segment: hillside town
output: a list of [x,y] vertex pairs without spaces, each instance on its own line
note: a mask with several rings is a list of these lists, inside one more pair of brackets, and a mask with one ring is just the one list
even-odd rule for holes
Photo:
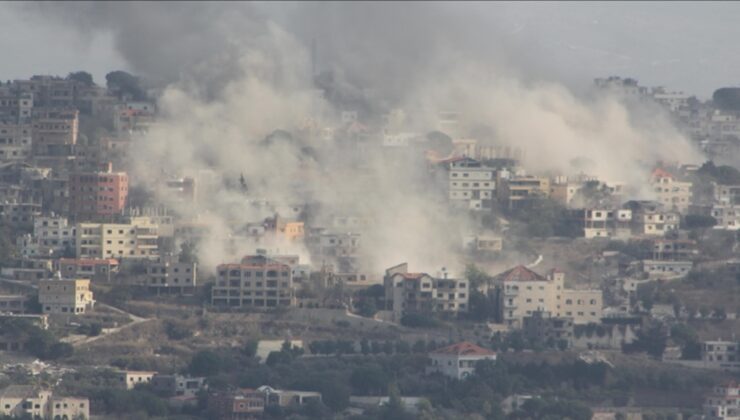
[[311,88],[302,93],[316,106],[289,125],[274,125],[244,148],[229,143],[238,113],[204,108],[210,132],[198,120],[183,123],[173,102],[193,106],[160,83],[122,70],[109,71],[103,81],[82,69],[65,75],[34,75],[0,84],[0,418],[59,419],[629,419],[738,420],[740,411],[740,88],[718,86],[711,100],[617,76],[597,77],[588,89],[592,100],[662,121],[695,152],[690,161],[673,161],[670,154],[644,154],[641,161],[617,162],[618,171],[608,171],[574,151],[570,162],[537,165],[558,156],[543,156],[507,134],[475,125],[467,112],[438,102],[433,113],[411,107],[369,108],[359,101],[337,100],[333,74],[314,72]]

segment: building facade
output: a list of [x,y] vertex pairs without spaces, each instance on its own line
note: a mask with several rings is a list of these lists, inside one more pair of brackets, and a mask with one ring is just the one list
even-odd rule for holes
[[495,361],[497,357],[496,353],[469,342],[461,342],[430,352],[429,355],[430,363],[426,369],[427,374],[438,373],[453,379],[462,380],[467,378],[475,372],[476,365],[479,361],[486,360],[490,360]]
[[122,224],[88,223],[78,223],[76,229],[76,252],[77,258],[88,259],[114,258],[119,259],[154,259],[158,257],[158,226],[138,221],[136,223]]
[[292,271],[289,265],[263,255],[245,256],[239,264],[222,264],[217,267],[218,278],[212,289],[212,304],[216,306],[269,308],[283,306],[295,306],[295,288],[293,282]]
[[70,203],[70,213],[74,215],[79,219],[92,219],[119,214],[123,212],[128,194],[128,175],[124,172],[113,172],[111,163],[107,163],[102,171],[90,172],[76,172],[70,175],[69,183]]
[[63,280],[63,279],[41,280],[38,287],[39,293],[38,299],[42,308],[42,312],[46,314],[71,314],[75,315],[82,314],[92,309],[95,302],[93,298],[93,293],[90,289],[90,281],[86,279]]
[[403,263],[386,270],[384,281],[386,303],[392,311],[394,321],[399,322],[404,315],[411,313],[429,313],[433,312],[452,313],[467,312],[469,295],[468,284],[466,280],[448,279],[445,274],[443,278],[437,278],[425,273],[408,273],[408,263]]

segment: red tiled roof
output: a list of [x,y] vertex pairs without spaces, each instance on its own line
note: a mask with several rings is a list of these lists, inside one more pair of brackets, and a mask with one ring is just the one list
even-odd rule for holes
[[654,178],[673,178],[673,175],[669,172],[661,168],[657,168],[653,171],[652,176]]
[[500,274],[496,277],[501,279],[503,281],[547,281],[546,278],[531,270],[522,265],[520,265],[511,269]]
[[483,356],[492,356],[497,354],[492,351],[466,341],[448,346],[431,352],[429,354],[468,356],[472,355]]

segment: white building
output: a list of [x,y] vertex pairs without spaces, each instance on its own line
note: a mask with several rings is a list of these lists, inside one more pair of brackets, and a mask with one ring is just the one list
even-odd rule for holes
[[426,369],[427,374],[436,373],[440,373],[448,377],[459,380],[465,379],[475,372],[476,363],[482,360],[490,360],[495,361],[497,356],[495,352],[481,347],[469,342],[462,342],[433,351],[429,353],[430,364]]
[[664,205],[666,209],[670,209],[685,213],[691,203],[692,193],[692,183],[678,181],[673,175],[662,169],[656,169],[653,173],[651,177],[650,183],[657,197],[657,200]]
[[600,209],[586,209],[584,212],[584,238],[614,238],[625,239],[630,237],[632,232],[632,211],[628,209],[618,209],[614,210]]
[[740,387],[736,382],[732,381],[728,383],[714,387],[710,395],[708,395],[703,406],[704,420],[740,420]]
[[644,272],[652,279],[673,279],[683,277],[689,273],[693,266],[693,261],[654,260],[643,260],[642,263]]
[[496,170],[488,167],[484,165],[480,162],[470,158],[458,158],[449,162],[448,187],[450,200],[464,203],[466,208],[473,210],[479,210],[490,209],[495,196],[496,184]]
[[713,218],[718,222],[714,227],[714,229],[732,230],[740,230],[740,204],[717,204],[712,207],[711,214]]
[[734,341],[726,341],[718,340],[716,341],[707,341],[702,343],[701,356],[704,368],[711,369],[729,371],[740,371],[740,342]]
[[403,263],[386,270],[386,274],[384,278],[384,283],[386,302],[393,311],[393,320],[397,322],[405,315],[409,313],[440,312],[456,313],[461,312],[467,312],[469,295],[468,284],[465,280],[448,279],[445,273],[442,278],[436,278],[426,273],[408,273],[408,263]]

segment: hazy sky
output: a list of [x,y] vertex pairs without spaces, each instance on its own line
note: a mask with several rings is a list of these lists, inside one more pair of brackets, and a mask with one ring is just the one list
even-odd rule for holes
[[[403,34],[405,21],[422,27],[427,23],[434,26],[431,30],[439,39],[452,38],[464,27],[468,36],[456,38],[456,42],[479,44],[477,51],[485,51],[487,42],[493,50],[503,45],[509,58],[525,72],[536,77],[559,80],[576,89],[588,85],[594,77],[614,75],[632,76],[648,86],[661,85],[707,97],[719,86],[740,85],[740,50],[735,46],[740,37],[740,4],[732,2],[670,3],[665,2],[645,3],[459,3],[397,6],[399,11],[411,11],[412,15],[398,18],[388,2],[363,6],[377,11],[373,25],[384,42],[393,42],[394,35]],[[57,7],[70,8],[66,19],[54,17],[54,13],[36,13],[16,4],[4,3],[0,8],[0,46],[6,57],[0,63],[0,80],[24,78],[34,74],[65,74],[75,70],[89,70],[100,83],[108,71],[121,68],[136,70],[116,47],[115,37],[126,34],[85,19],[73,20],[77,5],[70,3]],[[335,7],[343,9],[340,19],[355,6],[333,4],[308,7],[290,2],[255,6],[264,16],[299,34],[301,39],[318,38],[324,48],[331,48],[331,38],[342,39],[342,31],[352,30],[353,22],[335,22],[337,30],[318,28],[305,20],[315,16],[305,12],[325,11]],[[451,24],[449,28],[439,16],[426,22],[427,14],[415,18],[422,5],[449,13]],[[160,18],[142,15],[142,22],[161,25],[160,34],[172,24],[167,16]],[[213,6],[227,9],[245,7],[235,2]],[[146,14],[149,6],[139,4],[135,13]],[[384,7],[389,9],[388,19],[383,19]],[[345,19],[363,19],[357,13]],[[122,19],[135,19],[136,15],[127,14]],[[146,42],[141,42],[141,49],[149,48]]]

